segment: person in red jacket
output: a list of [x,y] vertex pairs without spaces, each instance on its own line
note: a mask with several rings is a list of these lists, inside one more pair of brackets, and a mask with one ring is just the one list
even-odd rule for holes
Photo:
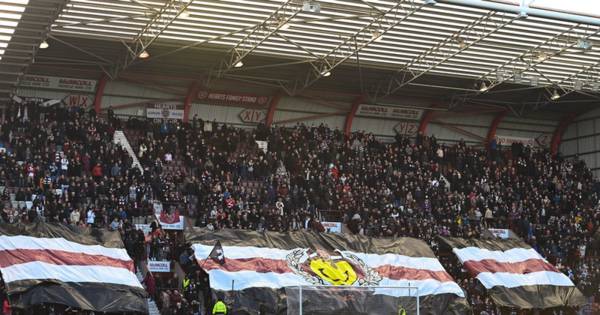
[[92,174],[96,180],[99,180],[103,175],[103,170],[101,165],[99,164],[101,163],[97,163],[92,169]]
[[2,307],[3,313],[5,315],[11,315],[11,308],[8,299],[4,299],[3,304],[3,309]]

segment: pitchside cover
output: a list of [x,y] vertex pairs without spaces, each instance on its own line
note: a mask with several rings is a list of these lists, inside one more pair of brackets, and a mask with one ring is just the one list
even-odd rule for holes
[[[444,269],[425,242],[413,238],[385,239],[374,239],[360,236],[331,234],[317,234],[303,231],[285,233],[230,230],[213,231],[195,228],[186,230],[186,238],[193,246],[198,264],[208,273],[212,294],[230,302],[231,314],[284,314],[299,314],[294,310],[299,303],[298,286],[306,286],[302,296],[302,314],[358,314],[397,315],[402,307],[410,314],[415,314],[417,291],[420,299],[420,314],[465,314],[468,308],[461,289]],[[319,290],[313,286],[328,286]]]
[[585,298],[568,277],[547,261],[543,257],[527,244],[521,240],[445,238],[441,237],[442,242],[449,246],[468,272],[474,277],[488,290],[488,294],[497,306],[521,309],[543,309],[567,306],[580,306],[585,304]]
[[29,306],[49,303],[66,305],[78,309],[111,313],[134,312],[147,314],[148,310],[145,291],[134,273],[133,262],[123,247],[119,233],[100,230],[91,230],[56,224],[39,223],[34,225],[0,225],[0,270],[4,280],[11,305],[15,308],[23,308]]

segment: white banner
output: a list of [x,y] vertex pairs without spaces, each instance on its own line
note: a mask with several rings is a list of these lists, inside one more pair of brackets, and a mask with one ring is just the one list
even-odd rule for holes
[[146,111],[146,117],[148,118],[169,119],[183,119],[183,116],[184,112],[182,109],[154,108],[147,108]]
[[503,146],[509,146],[513,144],[514,143],[521,143],[526,146],[536,146],[537,144],[534,138],[517,137],[513,136],[508,136],[498,135],[496,136],[497,144],[501,144]]
[[323,221],[321,223],[327,233],[341,233],[342,231],[342,223],[340,222],[331,222]]
[[149,260],[148,263],[148,270],[151,272],[170,272],[170,261],[155,261]]
[[509,237],[509,231],[510,230],[506,229],[488,228],[488,231],[494,235],[496,237],[502,239],[508,239]]
[[411,120],[419,120],[423,114],[423,110],[419,109],[404,107],[398,107],[364,104],[360,104],[355,115],[362,116],[374,117],[385,118],[398,119]]
[[136,230],[142,230],[144,234],[144,235],[148,235],[151,231],[150,224],[135,224]]
[[22,87],[27,87],[44,88],[62,90],[78,91],[89,92],[93,93],[95,90],[97,82],[96,80],[91,80],[71,78],[58,77],[34,75],[25,75],[21,80],[19,85]]
[[162,221],[159,214],[155,215],[159,222],[163,230],[183,230],[184,228],[184,216],[179,216],[179,218],[178,222],[169,223]]
[[267,153],[268,149],[268,143],[267,141],[263,141],[258,140],[254,141],[256,142],[259,148],[260,149],[265,153]]

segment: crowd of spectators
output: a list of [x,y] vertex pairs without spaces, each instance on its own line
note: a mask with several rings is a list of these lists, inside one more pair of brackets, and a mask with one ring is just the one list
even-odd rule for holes
[[[121,122],[110,109],[106,119],[79,108],[43,107],[30,104],[9,107],[0,129],[0,198],[0,220],[4,222],[33,222],[37,220],[99,226],[122,231],[127,250],[138,262],[148,256],[160,259],[176,259],[182,251],[173,243],[178,240],[155,225],[147,236],[135,229],[131,219],[152,214],[156,200],[170,213],[182,211],[196,225],[213,229],[230,228],[281,231],[305,229],[323,232],[322,219],[343,221],[349,233],[378,237],[412,236],[422,239],[437,248],[435,236],[478,237],[486,227],[510,228],[575,281],[586,295],[600,300],[600,260],[592,248],[593,234],[600,224],[600,187],[583,161],[552,156],[547,149],[526,147],[517,143],[503,148],[498,144],[489,149],[468,146],[462,141],[452,144],[439,143],[436,138],[419,135],[414,139],[398,136],[392,141],[382,141],[367,132],[356,132],[346,137],[342,131],[322,125],[244,129],[194,118],[187,124],[177,121],[155,121],[133,118]],[[474,281],[460,274],[460,266],[449,266],[468,294],[471,303],[492,315],[491,304]],[[176,315],[191,313],[193,303],[171,285],[169,291],[157,290],[153,294],[162,306],[185,305],[185,310]],[[144,172],[132,166],[133,160],[126,151],[111,141],[116,128],[124,128]],[[268,150],[260,150],[255,141],[267,141]]]

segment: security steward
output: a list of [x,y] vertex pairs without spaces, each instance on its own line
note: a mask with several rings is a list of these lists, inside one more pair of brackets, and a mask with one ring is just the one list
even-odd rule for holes
[[212,315],[226,315],[227,313],[227,307],[225,303],[221,300],[220,299],[214,304],[213,308]]
[[405,307],[400,306],[399,310],[398,311],[398,315],[407,315],[407,313],[405,309],[403,308]]

